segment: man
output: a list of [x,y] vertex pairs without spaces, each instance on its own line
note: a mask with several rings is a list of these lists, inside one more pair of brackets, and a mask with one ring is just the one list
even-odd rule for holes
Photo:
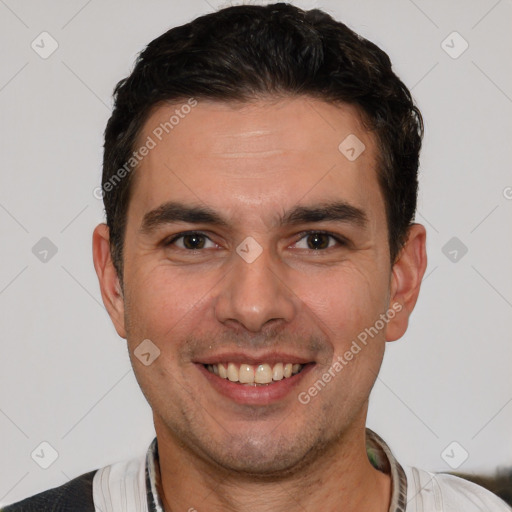
[[102,468],[5,509],[15,510],[247,512],[300,510],[311,511],[504,511],[510,509],[490,492],[455,477],[400,466],[383,440],[365,427],[369,395],[381,365],[385,344],[403,336],[416,301],[426,266],[425,228],[413,222],[416,204],[418,160],[423,127],[421,116],[384,52],[319,10],[304,11],[287,4],[227,8],[172,30],[153,41],[140,56],[132,74],[116,86],[114,111],[106,129],[102,187],[107,220],[93,231],[93,255],[103,300],[119,335],[126,338],[135,375],[153,411],[156,437],[144,457]]

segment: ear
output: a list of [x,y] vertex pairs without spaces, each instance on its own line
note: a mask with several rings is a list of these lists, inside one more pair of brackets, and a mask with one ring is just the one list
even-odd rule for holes
[[102,299],[117,332],[122,338],[126,338],[126,333],[124,321],[124,299],[119,279],[111,258],[109,239],[109,229],[106,224],[100,224],[95,229],[93,233],[93,257],[94,265],[99,281]]
[[393,266],[390,287],[390,309],[396,312],[394,317],[390,319],[386,327],[386,341],[394,341],[402,337],[407,330],[409,318],[415,306],[419,293],[422,280],[427,266],[426,245],[426,231],[423,225],[413,223],[408,230],[408,238],[397,259]]

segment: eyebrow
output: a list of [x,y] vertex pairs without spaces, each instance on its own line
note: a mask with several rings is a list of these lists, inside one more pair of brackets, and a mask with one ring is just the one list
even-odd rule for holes
[[146,213],[142,221],[140,231],[144,234],[149,234],[161,226],[178,222],[184,222],[194,224],[206,224],[215,225],[221,227],[227,227],[229,223],[213,210],[206,207],[192,206],[177,202],[166,202],[155,209]]
[[281,221],[281,225],[293,225],[307,223],[311,223],[327,221],[334,221],[343,222],[356,225],[362,228],[366,227],[368,220],[366,213],[361,209],[349,204],[344,201],[336,201],[313,206],[297,206],[285,214]]
[[[171,201],[163,204],[145,214],[139,231],[143,234],[149,234],[160,227],[169,224],[180,222],[195,224],[207,224],[220,227],[228,227],[230,223],[218,213],[208,207],[187,205],[179,202]],[[331,221],[342,222],[355,225],[362,228],[366,227],[369,219],[363,210],[344,201],[335,201],[311,206],[296,206],[278,218],[278,224],[282,226]]]

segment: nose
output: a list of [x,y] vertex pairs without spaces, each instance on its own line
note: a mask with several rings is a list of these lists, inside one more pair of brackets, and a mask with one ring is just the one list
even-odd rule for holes
[[298,309],[298,300],[286,279],[286,267],[272,260],[268,250],[264,250],[256,260],[249,263],[237,254],[233,254],[233,263],[231,269],[222,281],[221,287],[215,306],[215,313],[217,320],[226,325],[233,324],[237,327],[241,326],[252,332],[259,332],[268,324],[290,323]]

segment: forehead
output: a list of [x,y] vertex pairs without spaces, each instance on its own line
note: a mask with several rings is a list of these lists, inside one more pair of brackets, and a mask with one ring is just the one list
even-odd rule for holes
[[384,210],[376,173],[376,145],[372,135],[365,129],[357,109],[348,105],[334,105],[308,97],[263,99],[243,104],[201,100],[162,104],[153,109],[142,130],[136,146],[152,146],[135,171],[130,210],[139,215],[172,199],[188,200],[195,203],[203,203],[238,217],[243,210],[249,215],[256,214],[255,206],[260,207],[259,215],[271,216],[287,206],[342,199],[349,201],[360,207],[372,208],[382,214]]

